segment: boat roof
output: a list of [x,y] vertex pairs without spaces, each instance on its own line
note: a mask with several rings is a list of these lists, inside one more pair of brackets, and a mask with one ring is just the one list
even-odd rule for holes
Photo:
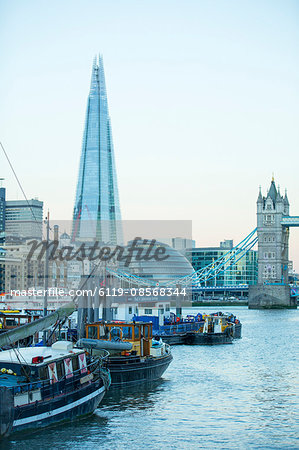
[[104,325],[112,325],[116,327],[119,326],[131,326],[148,325],[152,324],[152,322],[134,321],[116,320],[114,321],[106,321],[104,322],[100,321],[92,323],[88,323],[87,325],[89,326],[98,325],[106,326]]
[[43,362],[38,364],[34,364],[34,366],[40,366],[68,356],[70,357],[74,354],[78,354],[84,352],[84,350],[75,348],[67,349],[60,348],[59,346],[55,348],[55,343],[54,346],[48,347],[29,347],[25,348],[11,349],[0,352],[0,369],[6,363],[15,363],[24,365],[25,364],[32,365],[32,358],[40,356],[44,358]]

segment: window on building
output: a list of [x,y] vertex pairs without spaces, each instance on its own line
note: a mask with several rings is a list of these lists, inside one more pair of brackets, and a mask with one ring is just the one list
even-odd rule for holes
[[152,309],[148,308],[145,308],[144,312],[147,316],[147,314],[150,315],[152,314]]
[[129,307],[128,309],[128,313],[131,314],[132,314],[132,307]]

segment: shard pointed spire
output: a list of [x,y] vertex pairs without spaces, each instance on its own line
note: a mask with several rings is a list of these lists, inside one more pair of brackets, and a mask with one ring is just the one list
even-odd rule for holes
[[86,116],[76,195],[73,218],[72,240],[96,239],[102,242],[122,243],[121,220],[113,145],[110,119],[109,115],[103,61],[101,55],[93,60],[90,90],[87,102]]

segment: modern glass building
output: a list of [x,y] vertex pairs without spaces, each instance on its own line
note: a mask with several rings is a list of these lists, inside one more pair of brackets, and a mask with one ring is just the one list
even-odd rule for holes
[[72,235],[72,241],[97,240],[101,242],[116,244],[122,243],[121,217],[117,183],[112,136],[110,119],[109,114],[102,56],[95,58],[92,69],[91,85],[87,103],[87,108],[80,163],[73,218]]
[[[257,283],[258,271],[258,256],[256,250],[249,250],[244,256],[237,261],[237,263],[227,267],[225,271],[219,272],[216,276],[206,281],[201,282],[202,286],[236,286],[246,284],[251,285]],[[198,271],[218,260],[218,258],[223,257],[228,252],[233,249],[233,241],[227,240],[220,243],[220,247],[215,247],[195,248],[186,250],[186,257],[190,260],[195,271]]]
[[[162,287],[167,287],[172,282],[193,274],[194,270],[192,266],[185,256],[177,250],[164,243],[156,241],[151,250],[151,254],[152,256],[159,247],[164,248],[164,256],[165,260],[158,260],[154,258],[147,260],[139,260],[138,255],[138,250],[132,252],[132,260],[128,267],[120,265],[123,271],[148,280],[158,283]],[[143,249],[143,254],[146,254],[151,244],[150,239],[145,245],[141,239],[138,243],[138,249]],[[128,247],[132,246],[132,241],[129,241]]]
[[6,240],[12,237],[42,239],[43,213],[43,202],[36,199],[32,199],[30,200],[22,200],[6,201],[5,206],[5,232]]

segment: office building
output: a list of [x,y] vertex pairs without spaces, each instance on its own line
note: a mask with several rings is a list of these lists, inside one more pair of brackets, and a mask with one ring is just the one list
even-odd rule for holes
[[116,244],[122,243],[121,219],[114,154],[110,119],[109,115],[104,71],[102,57],[95,59],[92,69],[91,85],[87,103],[87,108],[80,163],[73,218],[72,241],[97,240],[101,242]]
[[[201,280],[201,286],[234,286],[246,284],[250,285],[257,283],[258,271],[258,265],[257,250],[249,250],[245,255],[238,260],[239,256],[236,258],[237,262],[231,266],[227,264],[224,271],[219,272],[214,278],[214,276],[206,280],[205,279]],[[217,260],[223,257],[231,251],[233,250],[233,240],[226,240],[220,243],[219,247],[208,247],[188,249],[186,252],[186,256],[190,261],[195,271],[198,271],[209,265],[217,264]]]
[[42,239],[43,213],[43,202],[36,199],[29,200],[20,200],[6,201],[5,210],[5,234],[7,239],[15,238],[28,239]]

